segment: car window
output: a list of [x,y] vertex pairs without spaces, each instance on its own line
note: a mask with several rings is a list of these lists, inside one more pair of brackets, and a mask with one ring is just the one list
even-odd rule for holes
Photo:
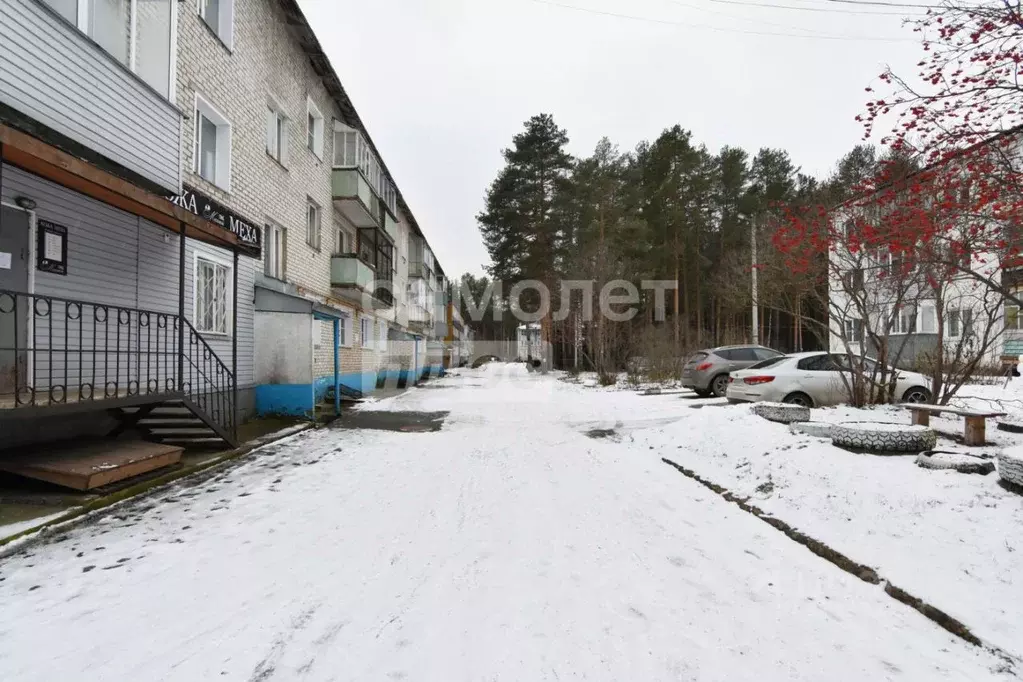
[[733,360],[737,359],[733,355],[734,351],[730,349],[726,350],[718,350],[714,351],[715,355],[726,360]]
[[738,361],[751,362],[755,362],[764,358],[758,357],[753,348],[740,348],[738,349],[734,349],[729,352],[733,355],[730,359]]
[[773,350],[765,348],[756,348],[752,350],[760,360],[767,360],[780,357],[784,357],[783,354]]
[[708,357],[708,354],[704,352],[698,352],[689,357],[686,364],[688,365],[692,365],[697,363]]
[[837,367],[830,356],[826,354],[822,354],[801,359],[797,366],[799,370],[814,371],[837,371]]
[[787,356],[779,355],[770,359],[762,361],[751,366],[747,369],[763,369],[777,365],[787,359]]

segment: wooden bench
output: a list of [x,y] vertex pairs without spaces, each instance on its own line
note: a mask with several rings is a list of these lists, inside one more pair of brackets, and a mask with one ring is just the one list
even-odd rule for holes
[[982,412],[960,409],[952,407],[927,404],[912,403],[900,405],[912,412],[912,424],[916,425],[929,426],[931,414],[938,415],[945,413],[965,417],[964,443],[969,446],[980,446],[986,443],[986,419],[1006,416],[1004,412]]

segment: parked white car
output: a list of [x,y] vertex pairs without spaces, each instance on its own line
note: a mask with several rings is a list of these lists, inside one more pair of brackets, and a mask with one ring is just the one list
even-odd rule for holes
[[[749,368],[731,373],[725,397],[734,402],[782,402],[812,407],[838,404],[849,401],[848,387],[851,383],[847,356],[822,352],[812,352],[787,355],[759,363]],[[898,370],[896,383],[895,398],[903,402],[918,402],[925,403],[931,401],[930,380],[922,374]]]

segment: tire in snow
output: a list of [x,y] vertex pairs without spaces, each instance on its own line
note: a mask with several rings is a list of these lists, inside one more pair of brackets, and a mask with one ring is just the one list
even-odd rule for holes
[[866,422],[849,422],[832,426],[832,440],[834,445],[880,453],[892,452],[909,453],[931,450],[935,447],[937,439],[935,432],[929,428],[924,426]]
[[832,424],[821,422],[810,422],[796,422],[790,423],[789,428],[792,433],[799,434],[803,434],[819,438],[830,439],[831,435]]
[[953,470],[961,473],[986,475],[995,471],[995,465],[993,461],[967,454],[946,452],[923,452],[917,456],[916,464],[922,468],[937,470]]
[[1023,446],[1016,446],[1004,449],[998,456],[998,472],[1001,479],[1016,486],[1023,488]]
[[806,422],[810,422],[810,408],[797,405],[781,403],[762,402],[754,404],[752,408],[753,413],[767,420],[780,423]]
[[1022,422],[1007,418],[997,420],[997,428],[1002,431],[1014,433],[1023,433],[1023,422]]

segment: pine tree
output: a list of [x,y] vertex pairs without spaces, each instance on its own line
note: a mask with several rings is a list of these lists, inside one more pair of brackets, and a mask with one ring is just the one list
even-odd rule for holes
[[[566,248],[570,241],[571,226],[566,218],[566,203],[572,160],[565,150],[568,140],[566,131],[558,127],[550,114],[540,114],[529,119],[525,124],[525,130],[514,137],[512,147],[503,151],[506,164],[488,190],[485,208],[477,217],[485,243],[493,262],[488,270],[493,278],[504,283],[505,291],[518,282],[529,279],[541,281],[551,291],[556,293],[558,277],[564,262]],[[535,310],[539,302],[534,295],[524,301],[511,302],[528,310]],[[545,340],[551,340],[551,316],[549,312],[542,322]]]

